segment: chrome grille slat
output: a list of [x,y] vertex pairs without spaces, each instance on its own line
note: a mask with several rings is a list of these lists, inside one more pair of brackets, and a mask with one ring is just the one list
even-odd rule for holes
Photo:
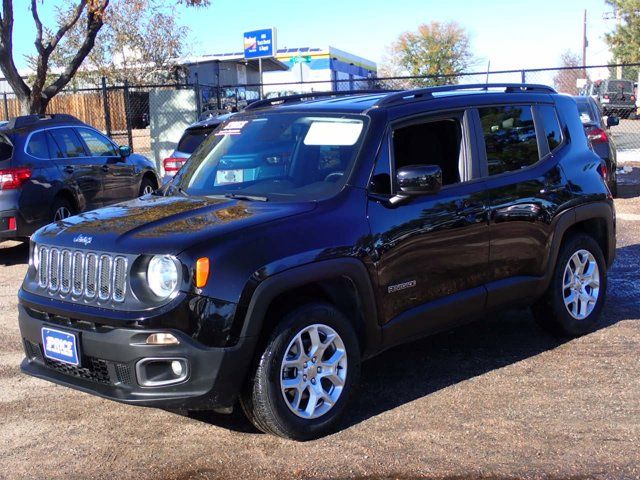
[[117,302],[121,302],[125,300],[126,286],[127,258],[123,257],[117,257],[114,259],[113,274],[113,300]]
[[74,296],[78,296],[82,295],[84,286],[84,254],[81,252],[75,252],[73,256],[73,263],[72,286],[72,293]]
[[126,256],[76,250],[37,245],[35,250],[38,287],[57,297],[69,297],[74,301],[82,300],[102,304],[111,301],[121,303],[126,300],[129,260]]
[[72,259],[72,255],[71,251],[67,250],[63,250],[61,253],[60,280],[60,293],[64,295],[69,293],[71,289],[71,275]]
[[98,271],[98,276],[99,280],[98,287],[98,295],[100,300],[106,300],[110,297],[111,291],[111,270],[112,262],[111,257],[105,255],[101,255],[100,259]]
[[89,253],[86,257],[85,280],[86,278],[85,296],[90,299],[94,298],[96,296],[97,274],[97,255],[93,253]]
[[38,283],[40,288],[47,288],[48,284],[49,270],[49,263],[48,261],[49,249],[45,247],[40,247],[38,250],[39,259],[38,260]]
[[49,291],[53,293],[58,291],[59,287],[60,261],[59,250],[55,248],[51,248],[49,254]]

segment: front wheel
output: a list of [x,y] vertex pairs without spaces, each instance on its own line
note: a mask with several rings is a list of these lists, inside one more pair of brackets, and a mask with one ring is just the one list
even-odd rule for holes
[[607,278],[606,264],[601,248],[593,238],[584,234],[570,236],[564,243],[557,260],[551,283],[543,298],[533,306],[533,312],[536,319],[540,324],[556,333],[568,336],[580,336],[595,330],[601,322],[601,312],[606,298]]
[[328,434],[337,424],[359,379],[360,367],[360,353],[358,341],[351,325],[342,313],[330,304],[314,303],[299,307],[284,317],[268,341],[264,351],[241,399],[241,404],[248,417],[256,427],[264,432],[295,440],[309,440]]

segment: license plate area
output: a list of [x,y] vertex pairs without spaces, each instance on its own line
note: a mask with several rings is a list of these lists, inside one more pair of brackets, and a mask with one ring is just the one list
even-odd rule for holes
[[80,359],[78,349],[78,339],[75,334],[65,331],[48,327],[42,327],[41,333],[42,337],[43,352],[46,358],[70,365],[76,366],[80,366]]

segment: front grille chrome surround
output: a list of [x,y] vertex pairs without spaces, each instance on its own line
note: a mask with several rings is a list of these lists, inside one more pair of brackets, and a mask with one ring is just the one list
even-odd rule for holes
[[75,301],[83,301],[87,303],[107,304],[111,302],[118,303],[124,303],[128,289],[129,268],[130,262],[126,256],[109,254],[100,252],[90,252],[72,249],[38,245],[37,250],[38,259],[36,265],[36,275],[38,287],[50,295]]

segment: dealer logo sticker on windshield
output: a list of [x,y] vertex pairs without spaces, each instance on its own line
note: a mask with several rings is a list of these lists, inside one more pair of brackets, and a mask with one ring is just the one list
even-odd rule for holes
[[239,135],[247,124],[250,122],[248,121],[229,121],[224,127],[218,131],[213,134],[216,136],[235,135]]

